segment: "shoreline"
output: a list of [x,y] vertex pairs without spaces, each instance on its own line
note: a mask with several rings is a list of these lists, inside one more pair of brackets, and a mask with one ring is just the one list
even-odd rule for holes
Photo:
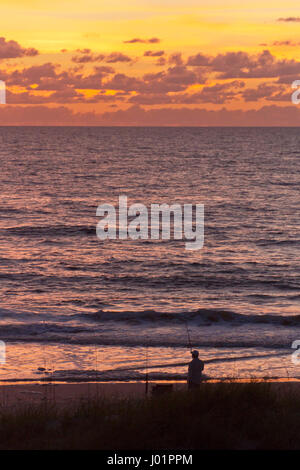
[[[72,378],[68,379],[66,378],[58,379],[44,378],[37,379],[22,378],[18,379],[0,379],[0,387],[5,386],[34,385],[47,385],[51,384],[55,385],[68,384],[114,384],[145,384],[146,383],[145,379],[116,379],[118,378],[110,379],[104,379]],[[263,382],[268,383],[282,383],[291,382],[296,383],[300,382],[300,377],[278,377],[220,377],[203,379],[201,383],[259,383]],[[148,385],[161,383],[170,384],[185,384],[187,379],[175,379],[171,378],[157,379],[148,379]]]

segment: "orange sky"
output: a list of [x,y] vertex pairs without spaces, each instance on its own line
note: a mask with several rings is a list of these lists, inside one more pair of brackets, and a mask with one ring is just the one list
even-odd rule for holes
[[52,113],[49,108],[57,107],[64,110],[59,123],[69,123],[102,122],[137,124],[143,115],[168,117],[166,110],[176,110],[180,124],[185,120],[183,110],[187,110],[187,115],[196,110],[213,111],[214,117],[223,110],[244,112],[274,107],[274,117],[279,108],[291,107],[291,82],[300,78],[300,7],[298,1],[218,0],[205,1],[193,0],[144,0],[134,1],[108,0],[53,0],[48,2],[39,0],[1,0],[0,78],[7,83],[7,104],[0,107],[0,124],[8,119],[10,123],[31,122],[24,109],[34,110],[35,122],[40,109],[42,120]]

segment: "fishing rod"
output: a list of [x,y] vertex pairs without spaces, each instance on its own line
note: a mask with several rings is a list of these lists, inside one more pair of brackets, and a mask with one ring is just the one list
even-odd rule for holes
[[190,334],[188,326],[188,324],[187,320],[185,322],[186,326],[188,341],[188,345],[191,352],[192,350],[192,346],[191,341]]
[[146,348],[146,369],[145,386],[145,393],[147,397],[148,394],[148,343],[147,341]]

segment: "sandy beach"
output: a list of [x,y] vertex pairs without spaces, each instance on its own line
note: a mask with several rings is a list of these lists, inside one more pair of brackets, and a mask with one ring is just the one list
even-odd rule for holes
[[[87,401],[93,399],[110,398],[141,398],[152,395],[152,391],[156,386],[157,382],[151,382],[148,387],[148,395],[146,395],[145,383],[139,382],[124,383],[116,382],[112,382],[98,383],[92,382],[90,383],[47,383],[0,385],[0,405],[2,408],[13,407],[21,407],[24,405],[38,405],[46,402],[50,403],[54,403],[60,407],[68,407],[71,405],[75,405],[81,401]],[[284,394],[287,390],[300,395],[300,382],[286,379],[283,379],[270,382],[272,389]],[[186,383],[182,382],[172,383],[172,391],[183,390],[187,389]],[[247,380],[243,380],[239,383],[247,383]],[[260,383],[266,381],[257,381]]]
[[[0,406],[4,407],[19,406],[27,404],[40,404],[46,401],[53,402],[57,405],[62,406],[68,406],[76,403],[82,400],[87,400],[95,398],[133,398],[146,396],[145,389],[145,383],[120,383],[116,382],[112,383],[103,383],[71,383],[65,384],[50,383],[40,384],[42,383],[29,384],[0,385]],[[186,389],[186,384],[182,383],[173,383],[173,390]],[[155,383],[149,384],[148,393],[150,395]]]

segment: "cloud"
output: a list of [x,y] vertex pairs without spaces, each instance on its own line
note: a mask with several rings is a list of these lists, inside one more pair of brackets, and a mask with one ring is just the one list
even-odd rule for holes
[[96,54],[92,53],[90,49],[84,49],[82,50],[76,50],[82,55],[79,55],[73,56],[71,60],[76,63],[82,64],[87,63],[96,62],[100,62],[104,61],[108,63],[127,62],[131,62],[132,60],[129,56],[124,54],[120,52],[113,52],[107,55],[103,54]]
[[284,22],[300,22],[300,17],[288,17],[284,18],[278,18],[277,21]]
[[97,103],[101,102],[108,103],[113,103],[121,101],[124,102],[126,98],[130,94],[127,92],[117,92],[112,95],[110,94],[106,94],[104,90],[101,90],[101,91],[92,97],[89,98],[84,102],[89,103]]
[[220,84],[216,84],[212,86],[206,86],[200,91],[196,93],[186,93],[175,98],[177,103],[186,104],[207,103],[220,104],[237,99],[240,95],[241,91],[245,86],[245,82],[236,80],[231,82]]
[[53,107],[51,108],[44,105],[40,105],[36,106],[6,106],[0,107],[0,125],[11,125],[15,122],[15,125],[30,125],[34,126],[45,125],[63,125],[96,125],[100,122],[100,117],[93,112],[85,113],[77,113],[72,111],[68,108],[63,106]]
[[209,66],[212,59],[206,55],[202,54],[203,53],[199,53],[197,54],[189,57],[187,61],[187,65],[192,66]]
[[246,89],[242,94],[243,99],[247,102],[256,102],[260,100],[260,99],[264,99],[270,101],[291,101],[291,94],[290,90],[286,92],[286,87],[278,86],[278,84],[272,83],[273,84],[262,83],[257,86],[257,88]]
[[[300,45],[300,42],[296,42],[289,40],[283,40],[281,41],[273,41],[275,42],[271,43],[271,46],[276,47],[296,47]],[[265,43],[261,43],[260,46],[264,46],[265,47],[269,45]]]
[[93,54],[83,54],[85,55],[77,56],[73,56],[71,60],[76,63],[82,64],[86,63],[95,62],[100,62],[104,60],[105,58],[106,57],[102,54],[95,55]]
[[8,85],[29,86],[33,84],[41,84],[48,80],[52,80],[58,79],[57,66],[49,62],[44,64],[35,66],[28,67],[21,70],[15,70],[9,73],[6,73],[5,80]]
[[218,73],[217,78],[222,79],[249,78],[271,78],[283,75],[291,75],[300,73],[300,61],[284,59],[279,60],[267,49],[260,53],[251,55],[246,52],[241,51],[229,52],[212,56],[207,56],[200,53],[189,57],[186,63],[187,66],[200,67],[210,73],[214,72]]
[[275,41],[271,44],[274,46],[288,46],[292,47],[299,46],[300,43],[298,42],[294,42],[290,40],[286,40],[284,41]]
[[124,54],[120,52],[114,52],[105,57],[105,62],[109,63],[126,62],[131,62],[132,60],[129,56]]
[[163,50],[157,51],[153,51],[149,50],[144,52],[144,56],[151,57],[160,57],[164,55],[164,51]]
[[194,93],[175,93],[171,95],[164,93],[147,93],[132,96],[128,102],[144,105],[171,104],[187,104],[206,103],[223,104],[239,97],[242,89],[246,86],[243,81],[235,81],[227,83],[204,87],[201,91]]
[[230,110],[222,109],[217,111],[195,108],[159,108],[146,110],[140,106],[134,105],[125,110],[120,110],[98,114],[94,112],[82,113],[76,112],[64,106],[49,107],[44,105],[32,106],[11,106],[7,105],[0,107],[0,125],[47,125],[58,126],[62,125],[103,126],[116,126],[120,125],[135,126],[245,126],[274,126],[283,127],[300,126],[300,108],[294,105],[288,106],[280,106],[272,105],[253,110],[244,111],[240,110]]
[[230,111],[223,108],[218,111],[211,111],[204,109],[198,109],[182,108],[178,109],[164,108],[152,109],[146,110],[138,106],[133,106],[126,110],[119,110],[115,112],[107,112],[102,115],[103,122],[107,125],[159,126],[255,126],[300,126],[300,108],[296,106],[287,106],[285,107],[272,105],[270,106],[265,106],[260,109],[247,111],[237,110]]
[[173,67],[169,67],[166,71],[162,71],[157,73],[152,73],[146,74],[141,78],[132,77],[122,73],[117,73],[110,79],[104,82],[103,83],[103,88],[108,89],[127,91],[133,91],[146,94],[158,94],[183,91],[189,86],[196,83],[204,83],[206,78],[202,75],[192,70],[187,69],[185,66],[175,66]]
[[184,66],[173,66],[164,71],[154,74],[145,74],[143,78],[145,82],[144,86],[144,90],[149,88],[149,92],[156,93],[166,92],[173,91],[173,92],[185,90],[189,86],[195,84],[205,83],[207,77],[193,70],[191,70]]
[[168,59],[168,63],[173,64],[178,66],[183,65],[184,61],[183,63],[182,54],[180,53],[174,53],[170,55]]
[[132,96],[128,101],[132,103],[143,105],[149,105],[168,104],[173,104],[175,99],[171,96],[167,94],[163,93],[157,93],[155,94],[140,94]]
[[6,59],[22,57],[27,56],[34,56],[38,55],[38,50],[37,50],[33,48],[25,48],[21,47],[19,43],[13,40],[11,40],[7,41],[4,37],[0,37],[0,59]]
[[14,93],[7,89],[6,97],[9,104],[27,104],[34,105],[32,104],[59,103],[78,103],[87,102],[83,94],[71,88],[67,88],[65,89],[56,91],[52,93],[48,96],[37,95],[32,92],[27,91],[19,93]]
[[127,76],[126,74],[116,73],[110,80],[106,81],[104,87],[108,90],[115,90],[130,91],[134,91],[141,87],[143,85],[143,81],[140,79],[133,77]]
[[235,52],[230,52],[223,54],[219,54],[210,61],[211,70],[219,72],[218,77],[222,79],[233,78],[270,78],[277,77],[281,75],[290,75],[300,73],[300,61],[283,59],[281,60],[276,59],[268,50],[266,50],[256,55],[250,55],[247,53],[241,51]]
[[33,84],[35,85],[35,90],[42,91],[50,91],[65,90],[69,88],[86,89],[101,89],[102,85],[103,79],[116,72],[113,67],[105,65],[94,67],[93,71],[87,75],[71,70],[60,71],[60,67],[50,63],[46,63],[41,65],[24,68],[21,70],[17,70],[10,73],[4,72],[0,74],[2,79],[5,80],[8,86],[15,85],[30,89]]
[[[68,68],[50,62],[14,70],[4,69],[0,72],[0,78],[6,82],[8,91],[8,101],[15,104],[72,103],[89,103],[104,102],[114,104],[119,101],[147,106],[168,105],[189,105],[203,103],[222,105],[237,99],[247,102],[270,101],[287,101],[290,90],[282,85],[289,84],[300,76],[300,61],[287,59],[279,59],[266,49],[254,55],[243,51],[228,52],[208,56],[200,52],[184,59],[179,51],[169,55],[162,50],[145,50],[144,57],[153,57],[160,69],[154,68],[152,63],[151,73],[146,73],[142,76],[135,74],[120,73],[118,63],[131,65],[135,60],[121,52],[97,54],[88,48],[75,50],[76,55],[72,59],[75,64]],[[260,84],[257,88],[249,88],[247,80],[254,78],[271,78],[273,82]],[[15,86],[20,87],[21,93],[11,93]],[[85,92],[82,90],[94,90],[93,94]],[[93,68],[84,65],[93,62]]]
[[158,66],[165,66],[167,62],[166,58],[162,56],[163,57],[159,57],[156,62],[155,65]]
[[286,84],[290,87],[293,81],[299,79],[299,74],[294,74],[296,75],[283,75],[279,77],[276,81],[276,83],[282,84]]
[[147,39],[135,38],[134,38],[130,40],[123,41],[123,42],[128,44],[141,43],[150,44],[159,43],[161,40],[159,38],[155,37]]

